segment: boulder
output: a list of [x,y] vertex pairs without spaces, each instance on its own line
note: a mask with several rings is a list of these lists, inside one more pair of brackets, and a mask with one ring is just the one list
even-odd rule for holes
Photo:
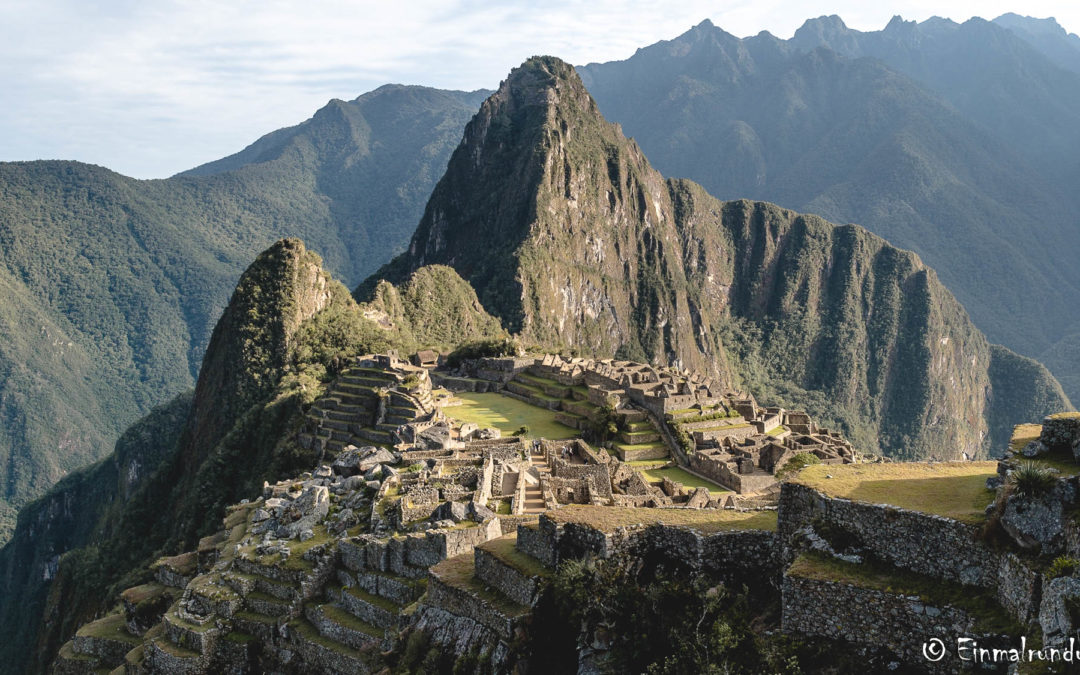
[[1025,497],[1014,494],[1008,497],[1000,521],[1001,526],[1016,544],[1026,550],[1037,551],[1042,554],[1055,554],[1061,551],[1064,544],[1064,531],[1067,518],[1066,511],[1067,505],[1072,503],[1075,490],[1059,480],[1054,488],[1043,495],[1036,497]]
[[471,519],[477,522],[482,522],[496,517],[496,513],[486,506],[475,502],[470,502],[468,505],[468,514]]
[[361,448],[351,445],[345,447],[331,465],[332,470],[336,473],[341,475],[348,476],[364,473],[367,469],[361,469],[359,464],[378,450],[372,446],[367,446]]
[[1060,577],[1048,581],[1044,584],[1039,611],[1038,622],[1042,628],[1044,646],[1059,646],[1067,642],[1080,626],[1074,626],[1071,612],[1069,608],[1070,600],[1080,599],[1080,579],[1073,577]]
[[451,520],[453,524],[468,519],[468,507],[464,502],[447,501],[438,506],[433,512],[429,519],[433,521]]
[[451,431],[449,424],[438,424],[427,428],[418,433],[416,439],[417,447],[427,450],[440,450],[449,448],[452,444]]
[[1034,440],[1025,445],[1021,452],[1025,457],[1032,458],[1042,455],[1048,452],[1049,448],[1042,442],[1038,440]]
[[364,478],[360,476],[351,476],[344,479],[341,484],[345,491],[351,491],[358,490],[365,487],[366,482]]
[[355,472],[361,474],[365,474],[377,465],[382,464],[393,464],[398,458],[391,452],[383,448],[372,448],[370,453],[363,457],[355,466]]
[[330,466],[326,465],[321,465],[314,471],[313,477],[317,479],[322,478],[332,478],[333,474],[333,471]]
[[501,431],[496,428],[486,428],[478,430],[474,435],[474,438],[478,440],[489,440],[501,438]]

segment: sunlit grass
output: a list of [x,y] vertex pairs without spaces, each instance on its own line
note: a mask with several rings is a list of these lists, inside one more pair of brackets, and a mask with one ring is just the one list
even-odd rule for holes
[[525,425],[529,429],[528,438],[563,439],[579,437],[578,431],[555,421],[556,412],[548,409],[530,405],[515,399],[495,393],[463,392],[455,395],[463,404],[443,408],[443,412],[446,416],[462,422],[472,422],[483,428],[491,427],[498,428],[504,436],[509,436]]

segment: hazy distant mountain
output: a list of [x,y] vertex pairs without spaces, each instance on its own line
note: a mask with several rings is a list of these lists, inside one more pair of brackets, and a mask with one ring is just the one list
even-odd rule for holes
[[1040,51],[1056,64],[1075,72],[1080,72],[1080,36],[1074,33],[1069,33],[1052,18],[1041,19],[1010,13],[1006,13],[993,20],[994,23],[1009,29],[1027,41],[1036,49]]
[[[1080,268],[1072,263],[1080,249],[1080,204],[1074,187],[1080,174],[1080,77],[1057,66],[1008,29],[975,18],[961,25],[937,18],[918,24],[894,20],[882,31],[864,33],[848,29],[837,16],[810,20],[788,41],[764,34],[740,40],[705,22],[673,40],[643,48],[626,61],[587,65],[578,69],[605,115],[623,126],[665,175],[692,177],[718,197],[763,199],[840,222],[857,222],[899,246],[912,249],[934,268],[990,338],[1033,357],[1054,353],[1054,345],[1075,332],[1075,309],[1080,301]],[[1080,362],[1057,359],[1054,368],[1076,397]]]
[[256,254],[280,236],[299,236],[323,255],[329,269],[354,285],[406,243],[463,127],[485,94],[389,85],[348,102],[333,100],[304,123],[266,135],[240,153],[166,180],[138,181],[95,166],[69,162],[0,163],[0,318],[0,542],[7,538],[15,507],[40,494],[65,474],[107,454],[121,431],[152,407],[191,387],[212,328],[243,268]]

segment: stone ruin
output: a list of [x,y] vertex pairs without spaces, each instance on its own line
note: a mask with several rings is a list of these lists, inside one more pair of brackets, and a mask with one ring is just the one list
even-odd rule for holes
[[688,370],[608,359],[569,358],[548,354],[538,357],[478,359],[450,374],[433,371],[434,382],[456,390],[494,391],[555,412],[557,421],[583,431],[598,407],[614,404],[621,429],[611,449],[622,461],[651,460],[672,460],[709,480],[742,495],[775,495],[779,485],[775,475],[791,458],[806,452],[824,464],[858,462],[860,457],[840,433],[818,427],[806,412],[758,406],[752,395],[731,391],[711,378]]
[[[203,673],[245,669],[255,644],[265,662],[280,670],[370,671],[378,651],[398,647],[402,627],[431,628],[451,641],[456,627],[473,626],[461,646],[478,639],[505,659],[542,584],[508,565],[506,548],[523,532],[528,537],[543,514],[594,508],[624,514],[645,508],[707,514],[734,503],[731,496],[715,497],[704,488],[690,490],[667,478],[654,485],[624,460],[635,456],[625,451],[596,448],[582,440],[502,438],[498,431],[455,422],[443,414],[432,384],[457,384],[444,375],[387,355],[359,357],[313,405],[298,441],[320,454],[319,466],[295,478],[265,485],[260,497],[230,509],[222,531],[201,541],[198,550],[158,561],[155,582],[126,590],[122,610],[90,625],[62,650],[53,670],[80,673],[126,661],[129,672]],[[663,419],[683,407],[745,411],[741,421],[764,433],[783,423],[789,430],[762,443],[752,435],[737,440],[703,438],[701,451],[724,450],[738,463],[750,456],[762,472],[774,471],[791,451],[842,452],[844,442],[797,413],[757,409],[750,398],[720,391],[715,382],[688,372],[617,361],[545,358],[480,359],[471,373],[488,376],[491,388],[530,402],[557,403],[562,420],[579,429],[588,424],[588,413],[614,399],[625,447],[659,448],[667,459],[677,448]],[[754,552],[769,545],[757,531],[744,537]],[[101,639],[102,622],[125,626]],[[525,547],[522,552],[554,560],[554,554]],[[490,605],[491,593],[510,599]]]

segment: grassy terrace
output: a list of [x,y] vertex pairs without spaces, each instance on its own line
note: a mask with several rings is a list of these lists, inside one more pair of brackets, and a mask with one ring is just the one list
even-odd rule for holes
[[647,481],[658,482],[666,477],[673,481],[681,483],[688,489],[692,491],[698,487],[705,487],[713,496],[730,491],[730,490],[678,467],[667,467],[655,469],[639,469]]
[[[1031,460],[1056,469],[1066,476],[1073,475],[1080,473],[1080,465],[1074,459],[1070,450],[1054,450]],[[1038,440],[1042,430],[1042,424],[1018,424],[1014,428],[1009,447],[1015,453],[1020,453],[1029,442]],[[1051,417],[1057,418],[1080,415],[1080,413],[1059,413]],[[1020,455],[1018,459],[1025,460],[1029,459]]]
[[528,404],[497,393],[485,393],[463,392],[456,395],[463,403],[458,406],[450,406],[442,409],[445,415],[461,422],[473,422],[482,428],[489,427],[498,428],[504,436],[509,436],[523,426],[529,427],[529,438],[563,439],[576,438],[579,434],[576,430],[555,421],[556,412]]
[[829,582],[844,583],[863,588],[889,593],[919,596],[924,603],[931,605],[950,605],[966,611],[975,621],[977,631],[997,634],[1020,635],[1024,633],[1023,627],[1016,623],[994,598],[993,594],[974,587],[948,583],[903,570],[867,561],[856,564],[811,552],[800,555],[792,564],[786,574],[790,576]]
[[155,569],[158,567],[165,567],[183,576],[188,576],[193,574],[197,571],[198,555],[196,551],[190,551],[175,556],[165,557],[156,561],[151,565],[151,569]]
[[127,632],[124,614],[117,612],[81,627],[77,632],[77,636],[119,641],[134,645],[141,642],[141,638],[134,636]]
[[519,551],[516,547],[517,534],[515,533],[482,543],[477,547],[489,553],[499,560],[527,576],[548,576],[552,571],[545,567],[537,560]]
[[814,488],[829,496],[876,504],[888,504],[911,510],[940,515],[976,525],[984,520],[984,511],[996,494],[985,487],[986,479],[996,474],[996,461],[978,462],[920,463],[910,462],[839,465],[812,465],[802,470],[791,481]]
[[431,573],[449,586],[467,591],[477,596],[509,618],[527,613],[529,609],[514,602],[499,592],[490,590],[479,580],[475,576],[475,556],[471,552],[444,560],[431,568]]
[[1067,419],[1080,418],[1080,412],[1073,411],[1071,412],[1061,412],[1052,414],[1048,416],[1051,419]]
[[613,443],[614,447],[622,449],[625,451],[631,451],[648,449],[661,448],[666,449],[666,445],[660,441],[656,441],[654,442],[634,444],[620,443]]
[[166,591],[166,587],[156,582],[149,583],[129,588],[121,593],[121,599],[134,605],[153,597],[159,596]]
[[703,533],[737,530],[760,530],[775,531],[777,524],[777,511],[748,511],[676,509],[588,506],[572,505],[545,513],[554,521],[562,523],[578,523],[590,526],[604,532],[610,532],[621,526],[662,524],[688,527]]
[[1019,424],[1014,427],[1010,443],[1010,449],[1014,452],[1020,452],[1029,442],[1037,440],[1041,433],[1042,428],[1042,424]]
[[384,633],[382,629],[365,622],[352,614],[330,604],[321,604],[319,607],[320,611],[332,621],[340,625],[366,634],[376,639],[381,639]]

